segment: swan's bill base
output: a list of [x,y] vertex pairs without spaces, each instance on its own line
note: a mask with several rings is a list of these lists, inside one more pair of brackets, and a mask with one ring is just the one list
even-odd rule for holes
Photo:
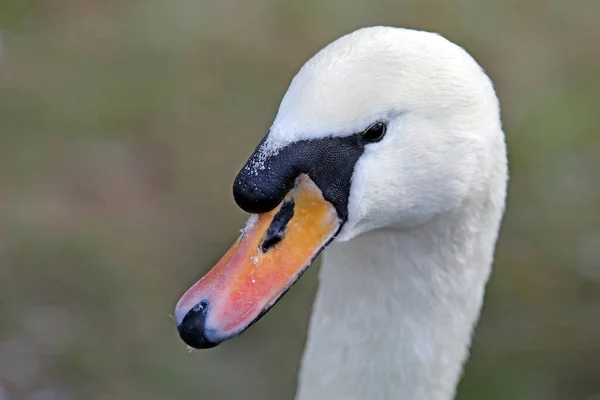
[[183,295],[175,308],[175,319],[181,339],[190,346],[196,348],[210,348],[241,333],[268,311],[285,293],[340,230],[342,224],[333,205],[324,199],[320,190],[306,175],[302,175],[280,205],[266,213],[252,216],[240,237],[215,266]]

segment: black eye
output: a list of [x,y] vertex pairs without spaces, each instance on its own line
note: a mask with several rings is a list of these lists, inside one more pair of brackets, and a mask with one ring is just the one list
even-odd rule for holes
[[386,132],[387,127],[385,123],[381,122],[376,122],[364,131],[362,135],[363,141],[371,143],[380,141],[384,136]]

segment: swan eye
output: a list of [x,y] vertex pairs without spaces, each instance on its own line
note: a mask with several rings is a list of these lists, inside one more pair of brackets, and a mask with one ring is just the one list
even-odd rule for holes
[[387,126],[384,122],[376,122],[364,131],[362,135],[362,139],[366,142],[371,143],[380,141],[385,135]]

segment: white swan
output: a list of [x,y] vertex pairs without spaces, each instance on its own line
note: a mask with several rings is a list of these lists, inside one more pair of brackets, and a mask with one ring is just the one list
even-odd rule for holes
[[465,50],[436,34],[390,27],[363,28],[334,41],[309,60],[292,80],[271,129],[234,182],[234,196],[241,208],[261,215],[251,217],[239,240],[217,265],[183,296],[176,307],[176,321],[182,340],[194,347],[209,348],[240,333],[266,312],[295,281],[320,250],[326,247],[296,394],[299,400],[371,399],[446,400],[453,398],[483,301],[484,289],[490,274],[496,240],[504,209],[507,179],[506,151],[497,98],[490,79]]

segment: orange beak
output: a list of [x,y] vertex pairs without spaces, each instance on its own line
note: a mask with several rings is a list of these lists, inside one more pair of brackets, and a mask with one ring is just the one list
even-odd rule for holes
[[193,348],[210,348],[241,333],[269,310],[295,282],[323,249],[337,234],[342,224],[333,205],[325,200],[317,186],[305,175],[301,175],[282,203],[270,212],[252,215],[240,237],[215,266],[183,295],[176,306],[175,318],[180,337]]

